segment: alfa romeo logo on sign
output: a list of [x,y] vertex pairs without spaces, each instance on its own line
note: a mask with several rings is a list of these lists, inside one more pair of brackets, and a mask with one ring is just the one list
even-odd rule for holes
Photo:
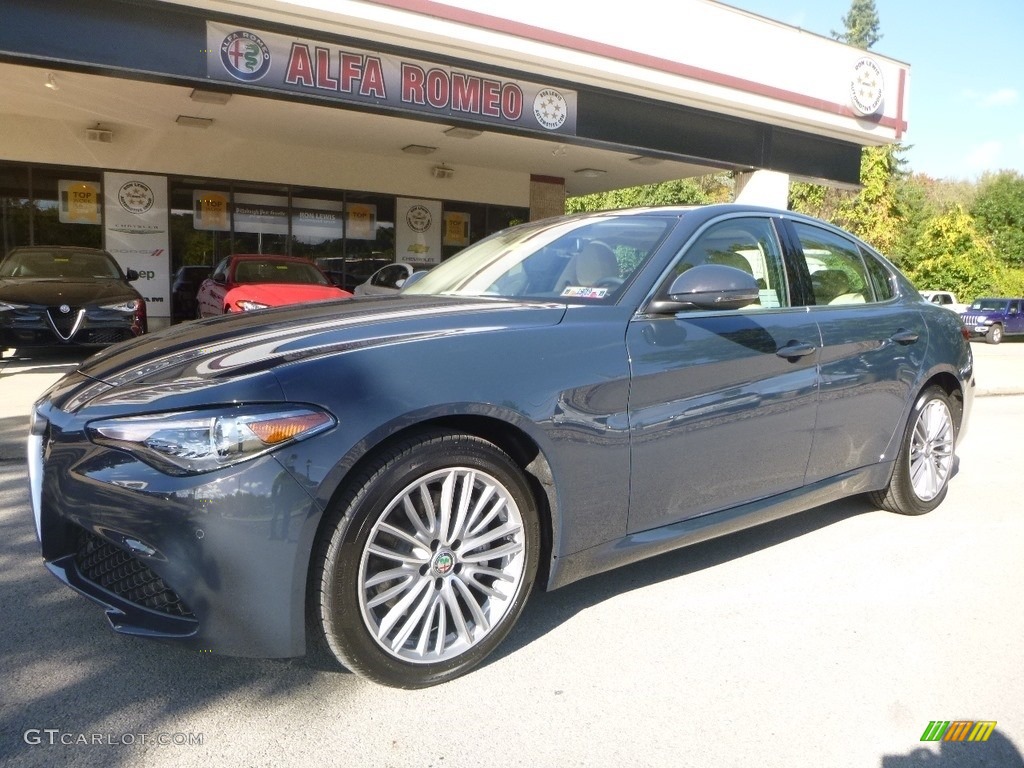
[[856,62],[850,87],[851,91],[850,99],[852,107],[858,114],[866,116],[874,114],[881,107],[884,96],[884,82],[881,70],[877,63],[871,58],[862,58]]
[[133,180],[122,185],[118,192],[118,200],[122,208],[126,211],[133,214],[144,214],[152,208],[155,198],[153,191],[148,185],[140,181]]
[[421,205],[414,205],[409,210],[406,216],[407,224],[412,231],[419,233],[424,233],[430,229],[432,222],[432,217],[430,211],[425,207]]
[[247,82],[257,81],[266,75],[271,66],[271,53],[266,43],[255,33],[240,30],[231,33],[225,37],[220,46],[221,60],[227,72],[236,79]]
[[538,93],[534,101],[534,114],[539,124],[545,129],[554,130],[561,127],[566,121],[568,114],[568,105],[562,94],[552,88],[545,88]]

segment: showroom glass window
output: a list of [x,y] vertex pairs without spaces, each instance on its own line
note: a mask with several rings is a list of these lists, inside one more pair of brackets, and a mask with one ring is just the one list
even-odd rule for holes
[[186,182],[171,179],[170,188],[170,236],[173,272],[184,266],[211,266],[231,252],[230,211],[230,187],[222,182]]
[[33,244],[31,237],[32,208],[29,191],[29,169],[24,166],[0,165],[0,249],[0,260],[14,247]]
[[858,245],[853,241],[829,230],[801,222],[793,222],[793,228],[798,238],[810,277],[811,291],[809,303],[817,306],[826,305],[861,304],[875,301],[874,289]]
[[790,302],[782,251],[772,223],[769,218],[737,217],[714,223],[701,233],[693,243],[685,248],[675,265],[663,290],[666,291],[674,278],[697,265],[718,264],[733,267],[752,275],[758,283],[759,298],[756,303],[744,307],[743,311],[789,307]]
[[289,190],[287,186],[264,185],[237,185],[233,186],[231,209],[232,215],[233,253],[274,254],[289,254],[289,215]]
[[76,169],[42,169],[37,167],[32,169],[31,189],[32,193],[32,220],[34,243],[38,245],[70,245],[97,248],[103,248],[101,175],[95,172]]

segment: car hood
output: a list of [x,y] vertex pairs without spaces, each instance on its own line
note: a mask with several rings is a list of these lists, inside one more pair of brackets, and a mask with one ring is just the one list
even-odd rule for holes
[[318,301],[346,297],[345,293],[335,286],[306,284],[252,284],[235,287],[225,295],[225,303],[232,304],[240,300],[248,300],[265,304],[269,306],[279,306],[306,301]]
[[64,278],[9,278],[0,280],[0,300],[16,303],[32,305],[55,305],[66,304],[78,306],[92,304],[109,303],[137,298],[139,296],[135,289],[117,280],[111,279],[77,280]]
[[118,401],[139,403],[173,393],[183,394],[223,382],[248,380],[280,364],[292,363],[301,359],[354,352],[362,348],[441,336],[468,335],[508,328],[534,328],[559,324],[567,307],[558,303],[518,302],[504,300],[395,295],[323,302],[227,315],[205,320],[187,322],[112,346],[88,359],[71,378],[49,393],[61,409],[73,411],[114,387],[118,387]]

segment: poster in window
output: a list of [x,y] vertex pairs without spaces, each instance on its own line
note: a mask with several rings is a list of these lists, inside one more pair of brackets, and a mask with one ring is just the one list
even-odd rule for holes
[[193,226],[197,230],[226,232],[230,230],[229,209],[229,199],[227,193],[217,191],[197,189],[193,191]]
[[59,222],[67,224],[101,224],[101,184],[94,182],[61,179],[58,183],[60,200],[59,211]]
[[442,225],[443,226],[441,201],[397,198],[396,205],[396,260],[433,264],[440,263],[441,257]]
[[443,244],[446,246],[454,246],[462,247],[470,245],[470,214],[459,212],[444,212],[444,233]]
[[376,234],[377,209],[375,204],[355,203],[348,203],[346,207],[346,223],[345,234],[348,239],[365,240],[376,240]]

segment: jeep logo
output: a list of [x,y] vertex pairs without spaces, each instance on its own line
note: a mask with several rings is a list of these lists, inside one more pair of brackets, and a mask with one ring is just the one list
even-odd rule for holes
[[152,270],[137,270],[140,279],[150,280],[156,278],[156,272]]

